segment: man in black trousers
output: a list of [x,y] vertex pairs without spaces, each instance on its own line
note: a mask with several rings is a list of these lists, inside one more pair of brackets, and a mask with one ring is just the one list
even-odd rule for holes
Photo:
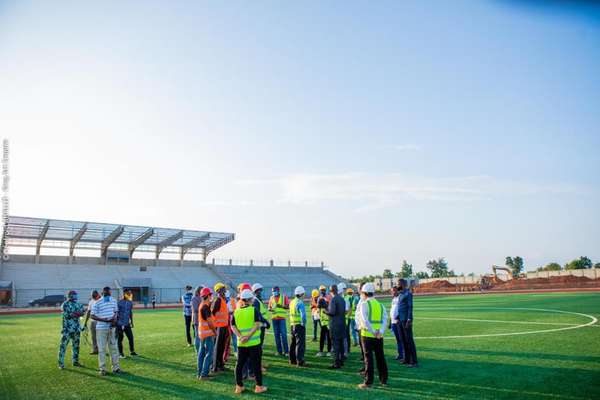
[[405,279],[400,279],[399,284],[402,292],[398,301],[398,318],[400,322],[400,332],[404,350],[404,364],[411,368],[418,367],[418,364],[416,350],[412,329],[413,313],[413,296]]
[[343,365],[344,341],[346,330],[345,324],[346,312],[345,300],[343,298],[338,292],[338,288],[336,284],[330,286],[330,292],[332,296],[328,309],[326,313],[329,317],[330,330],[333,348],[334,362],[329,368],[332,369],[340,369]]

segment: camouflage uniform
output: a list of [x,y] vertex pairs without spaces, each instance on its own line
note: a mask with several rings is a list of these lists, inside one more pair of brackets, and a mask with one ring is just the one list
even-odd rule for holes
[[73,363],[78,363],[79,358],[80,336],[81,329],[79,319],[84,313],[83,305],[75,301],[68,300],[62,304],[62,326],[60,346],[58,358],[58,362],[59,366],[64,366],[64,358],[68,343],[71,339],[72,343],[72,359]]

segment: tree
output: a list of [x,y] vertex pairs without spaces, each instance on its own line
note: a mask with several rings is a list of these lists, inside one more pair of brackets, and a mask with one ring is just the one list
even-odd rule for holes
[[597,264],[594,264],[593,268],[597,268],[600,269],[600,263],[595,263]]
[[514,277],[518,277],[518,275],[522,272],[524,268],[524,264],[523,259],[519,256],[517,256],[513,258],[509,256],[507,256],[505,261],[505,265],[510,268]]
[[585,269],[592,268],[592,262],[589,258],[585,256],[582,256],[578,259],[573,260],[565,265],[565,270]]
[[428,273],[423,271],[418,271],[415,276],[419,279],[428,279],[429,277]]
[[392,278],[394,277],[393,272],[392,274],[391,269],[384,269],[382,277],[385,279]]
[[552,262],[546,265],[547,266],[537,268],[537,271],[559,271],[562,269],[561,265],[555,262]]
[[447,277],[449,276],[448,265],[444,258],[440,258],[436,260],[431,260],[427,262],[426,267],[428,269],[431,271],[431,278]]
[[408,261],[404,260],[402,262],[401,273],[400,271],[402,279],[403,278],[407,278],[412,276],[413,274],[413,265],[406,262]]

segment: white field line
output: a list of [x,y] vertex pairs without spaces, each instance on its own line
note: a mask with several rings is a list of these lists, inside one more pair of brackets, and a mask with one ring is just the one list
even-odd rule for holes
[[466,335],[444,336],[415,337],[415,339],[452,339],[469,338],[492,337],[513,336],[556,332],[569,330],[592,326],[598,322],[598,319],[591,315],[580,313],[549,309],[529,308],[489,307],[460,307],[463,309],[488,309],[501,310],[524,311],[530,311],[543,312],[556,313],[580,316],[591,319],[588,323],[551,329],[532,331],[525,331],[505,333],[484,334]]
[[[437,310],[475,309],[480,310],[492,310],[530,311],[556,313],[580,316],[591,319],[590,322],[583,324],[568,324],[560,323],[562,325],[569,325],[561,328],[548,329],[533,331],[526,331],[502,333],[465,335],[443,336],[431,336],[415,337],[415,339],[452,339],[471,338],[494,337],[510,336],[535,334],[556,332],[588,327],[597,327],[598,319],[591,315],[580,313],[559,310],[531,308],[485,307],[461,307],[447,308],[437,308]],[[559,323],[549,323],[533,322],[519,321],[519,323],[530,324],[545,324],[558,325]],[[480,320],[479,322],[487,322],[514,323],[514,321],[505,321]],[[387,336],[383,338],[391,341],[396,339],[392,337]],[[266,334],[273,334],[269,329]],[[439,319],[447,319],[441,316]],[[436,319],[431,316],[429,319]],[[417,318],[420,319],[426,319],[428,318]],[[291,336],[289,332],[287,336]]]
[[418,320],[434,320],[457,321],[474,322],[497,323],[515,324],[534,325],[541,325],[564,326],[576,326],[581,325],[576,323],[570,323],[548,322],[524,321],[496,320],[480,319],[456,318],[434,317],[419,317]]

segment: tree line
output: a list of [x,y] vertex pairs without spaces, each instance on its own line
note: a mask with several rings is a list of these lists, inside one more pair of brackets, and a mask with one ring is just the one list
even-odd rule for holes
[[[430,260],[426,264],[424,271],[415,271],[413,265],[403,260],[399,269],[394,272],[392,268],[387,268],[383,270],[382,274],[368,275],[360,277],[350,277],[349,282],[371,282],[380,279],[396,279],[414,277],[421,279],[433,278],[456,277],[455,271],[449,268],[447,262],[444,257]],[[563,266],[556,262],[552,262],[542,267],[538,267],[535,271],[552,271],[600,268],[600,262],[593,264],[591,259],[585,256],[582,256],[567,263]],[[518,276],[525,271],[525,267],[523,258],[519,256],[507,256],[505,259],[505,266],[512,271],[513,276]],[[471,272],[468,276],[475,276]]]

